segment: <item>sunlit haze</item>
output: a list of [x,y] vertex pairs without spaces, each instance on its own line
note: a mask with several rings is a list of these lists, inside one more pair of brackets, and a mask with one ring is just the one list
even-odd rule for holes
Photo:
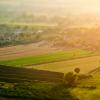
[[[59,13],[59,10],[64,12],[65,13],[69,12],[78,14],[79,13],[89,13],[87,12],[92,13],[100,13],[100,1],[98,0],[0,0],[0,4],[3,5],[7,5],[12,6],[10,5],[15,6],[20,6],[21,8],[26,7],[30,7],[32,10],[32,7],[34,12],[34,9],[45,9],[43,10],[47,9],[51,9],[50,8],[54,10],[56,9],[57,11],[57,8]],[[75,12],[72,12],[73,11]]]
[[0,0],[0,100],[100,100],[100,0]]

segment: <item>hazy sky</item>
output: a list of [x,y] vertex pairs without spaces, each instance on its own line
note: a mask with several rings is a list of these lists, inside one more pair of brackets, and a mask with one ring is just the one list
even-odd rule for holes
[[39,9],[37,8],[52,8],[61,9],[67,11],[65,10],[69,11],[67,10],[71,11],[82,12],[87,12],[100,13],[100,0],[0,0],[0,4],[5,5],[5,4],[10,5],[14,5],[12,6],[16,5],[20,5],[21,7],[25,6],[24,7],[26,6],[35,8]]

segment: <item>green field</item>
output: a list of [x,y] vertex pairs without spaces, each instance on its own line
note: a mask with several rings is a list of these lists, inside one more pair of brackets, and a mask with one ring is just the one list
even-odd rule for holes
[[93,55],[93,53],[92,52],[79,49],[74,49],[72,50],[62,51],[50,54],[38,55],[39,56],[26,57],[17,59],[4,61],[0,61],[0,64],[3,65],[18,66],[24,66],[37,65],[49,63],[62,61],[67,60],[69,60],[79,58],[85,57]]

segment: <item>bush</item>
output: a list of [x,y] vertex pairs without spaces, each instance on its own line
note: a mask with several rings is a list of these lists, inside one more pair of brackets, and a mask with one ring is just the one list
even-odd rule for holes
[[76,86],[77,84],[76,85],[77,81],[77,75],[73,74],[73,72],[70,72],[64,75],[64,82],[67,86],[72,87]]
[[64,87],[63,84],[54,84],[50,83],[52,84],[49,84],[45,83],[47,84],[42,83],[38,84],[40,83],[21,83],[23,84],[18,84],[14,87],[10,88],[12,87],[8,88],[0,89],[0,96],[8,98],[12,98],[10,99],[12,100],[13,97],[13,100],[17,99],[20,100],[20,99],[23,100],[78,100],[77,98],[72,95],[71,96],[70,90]]

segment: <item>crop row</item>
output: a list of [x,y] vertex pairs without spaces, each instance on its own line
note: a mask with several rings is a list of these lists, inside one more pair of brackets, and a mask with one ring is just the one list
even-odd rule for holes
[[35,81],[39,81],[43,82],[41,81],[54,82],[58,82],[62,81],[63,77],[63,73],[54,72],[46,71],[32,69],[20,68],[16,68],[5,66],[0,66],[0,81],[13,82],[19,82],[28,81],[32,81],[37,82]]

